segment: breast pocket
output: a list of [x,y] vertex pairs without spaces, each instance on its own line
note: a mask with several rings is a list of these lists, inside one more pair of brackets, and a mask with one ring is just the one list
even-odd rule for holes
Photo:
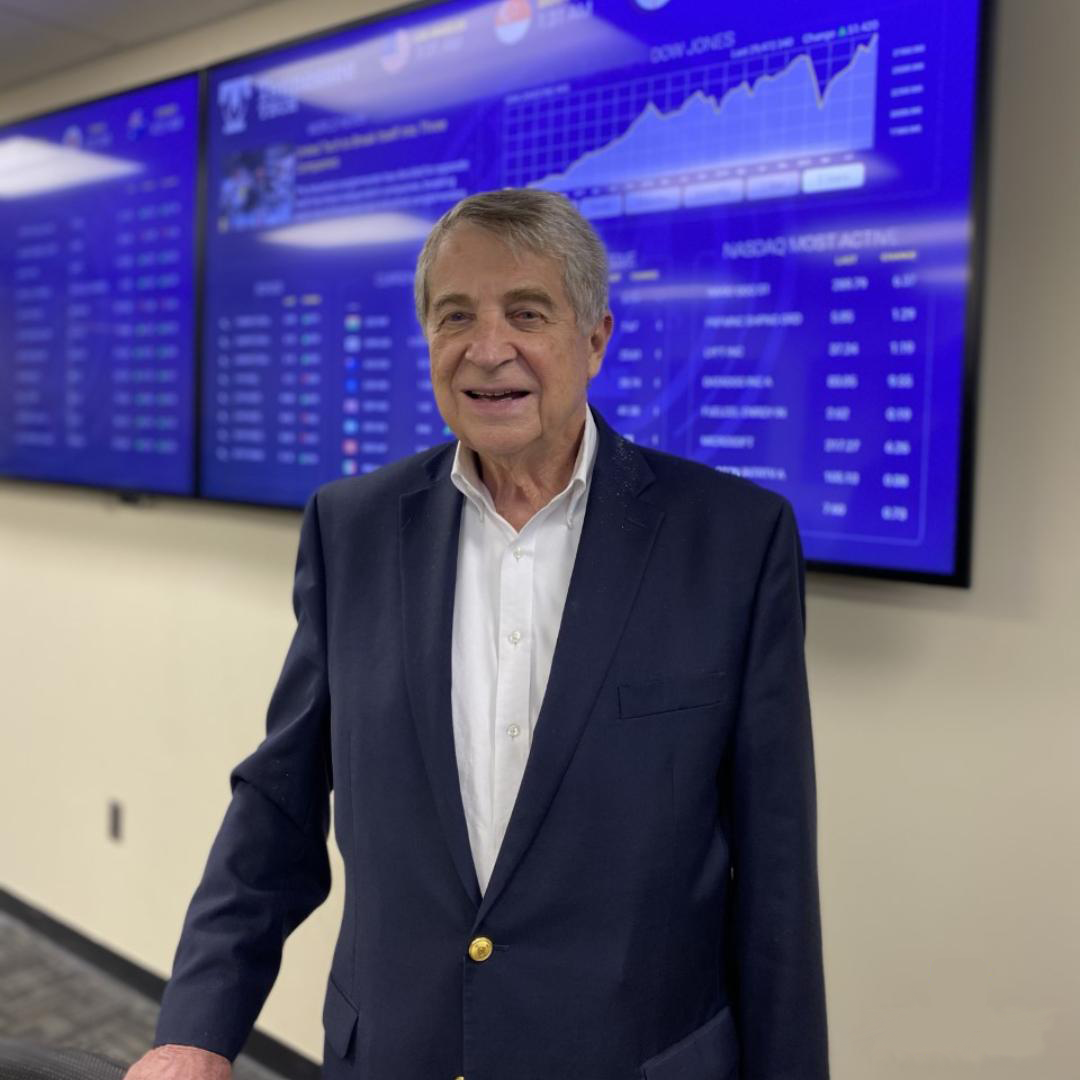
[[728,700],[728,680],[723,672],[705,672],[660,677],[645,681],[619,685],[618,690],[620,719],[631,719],[658,714],[692,710],[722,705]]
[[644,1062],[641,1066],[642,1080],[735,1080],[737,1074],[738,1054],[737,1039],[731,1009],[726,1006],[706,1023],[672,1046]]

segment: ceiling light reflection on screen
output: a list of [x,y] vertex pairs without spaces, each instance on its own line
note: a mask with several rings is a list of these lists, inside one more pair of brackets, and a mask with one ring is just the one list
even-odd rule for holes
[[142,171],[142,166],[132,162],[24,136],[14,136],[0,142],[0,199],[13,199],[29,197],[95,182],[119,178]]
[[265,242],[286,246],[318,249],[377,246],[410,242],[422,242],[430,230],[432,223],[422,219],[401,213],[377,213],[330,218],[287,226],[264,233],[261,238]]

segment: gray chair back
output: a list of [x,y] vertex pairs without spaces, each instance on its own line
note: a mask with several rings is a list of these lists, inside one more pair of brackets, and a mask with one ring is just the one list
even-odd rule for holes
[[122,1080],[127,1067],[92,1053],[71,1049],[50,1047],[11,1039],[0,1038],[0,1080]]

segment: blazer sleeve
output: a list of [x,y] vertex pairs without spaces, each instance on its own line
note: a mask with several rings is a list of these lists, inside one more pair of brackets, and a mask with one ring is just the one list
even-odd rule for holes
[[329,695],[327,678],[325,580],[317,501],[313,495],[304,513],[293,593],[297,627],[269,705],[265,740],[231,773],[232,798],[209,855],[205,870],[189,907],[159,1016],[154,1044],[176,1043],[200,1047],[233,1059],[244,1044],[278,973],[285,937],[326,898],[331,884],[326,842],[332,781],[329,739]]
[[734,944],[737,1019],[741,1052],[740,1080],[824,1080],[828,1077],[827,1037],[816,859],[815,783],[808,688],[804,652],[805,606],[803,556],[793,513],[785,501],[775,524],[757,583],[732,760],[733,786],[732,821],[735,913]]

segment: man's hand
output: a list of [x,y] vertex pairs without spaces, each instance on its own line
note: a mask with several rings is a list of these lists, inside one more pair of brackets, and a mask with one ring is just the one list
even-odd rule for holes
[[223,1056],[196,1047],[174,1044],[166,1044],[152,1049],[130,1067],[123,1080],[231,1080],[231,1062]]

